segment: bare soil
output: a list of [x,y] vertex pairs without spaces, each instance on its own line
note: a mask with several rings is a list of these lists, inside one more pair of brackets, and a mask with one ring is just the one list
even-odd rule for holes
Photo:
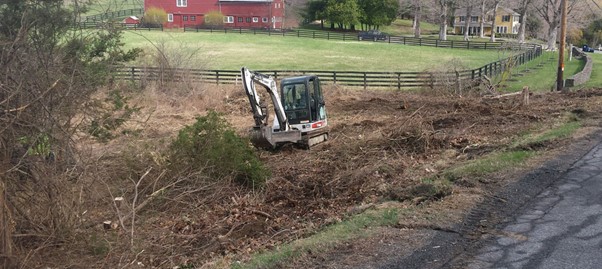
[[[445,169],[491,152],[506,150],[514,139],[528,132],[537,133],[571,116],[583,120],[587,133],[597,128],[602,109],[602,92],[593,89],[568,93],[536,93],[531,96],[529,105],[524,105],[521,97],[491,99],[431,93],[351,89],[328,85],[325,90],[331,140],[307,150],[287,146],[277,151],[257,151],[273,173],[264,190],[253,190],[228,181],[193,195],[185,202],[159,198],[137,213],[134,238],[123,228],[104,230],[102,221],[118,219],[108,189],[131,194],[132,180],[117,180],[131,174],[123,156],[151,155],[159,157],[148,162],[160,161],[160,153],[181,127],[194,122],[194,117],[211,108],[224,113],[229,122],[242,134],[252,125],[252,116],[243,91],[233,86],[222,86],[202,89],[192,94],[177,97],[155,92],[144,94],[133,99],[146,109],[137,125],[144,130],[137,136],[124,136],[105,144],[81,141],[96,152],[98,172],[114,179],[109,187],[97,183],[89,195],[87,217],[71,242],[37,251],[31,261],[33,265],[68,268],[105,268],[128,267],[169,268],[190,264],[200,267],[228,267],[230,262],[247,260],[252,253],[276,248],[280,244],[311,235],[323,227],[337,222],[359,212],[362,205],[371,204],[382,207],[412,208],[411,214],[401,215],[398,225],[381,229],[376,235],[362,241],[345,243],[328,253],[310,253],[287,265],[291,268],[339,268],[358,267],[388,252],[408,253],[424,244],[428,235],[422,230],[412,228],[452,229],[453,224],[459,222],[473,206],[483,199],[490,187],[505,185],[504,177],[497,177],[497,182],[473,178],[458,179],[446,195],[433,196],[417,191],[424,178],[438,176]],[[546,155],[562,148],[569,140],[531,146]],[[509,175],[522,172],[529,165],[536,165],[546,158],[536,158],[524,167],[502,173]],[[408,242],[404,247],[384,248],[391,240]],[[357,253],[352,260],[333,260],[342,253]],[[136,167],[136,175],[142,175],[147,167]]]

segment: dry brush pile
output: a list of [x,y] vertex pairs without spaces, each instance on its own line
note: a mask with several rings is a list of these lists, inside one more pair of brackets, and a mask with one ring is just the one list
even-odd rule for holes
[[[217,107],[240,134],[244,135],[252,120],[242,89],[232,86],[204,86],[187,96],[166,104],[150,100],[150,96],[162,99],[165,93],[149,88],[147,92],[136,93],[132,101],[144,108],[139,116],[141,120],[128,127],[140,130],[136,135],[121,136],[107,143],[99,143],[84,139],[79,142],[93,145],[98,166],[95,171],[96,191],[87,203],[89,214],[85,220],[87,228],[78,233],[79,247],[72,253],[81,259],[99,266],[123,265],[139,262],[148,266],[216,265],[224,256],[238,259],[258,250],[275,248],[279,244],[312,234],[321,227],[335,223],[355,213],[362,205],[394,200],[412,204],[441,199],[464,186],[446,185],[434,187],[424,183],[423,178],[436,177],[453,164],[478,157],[488,152],[505,149],[512,138],[539,125],[550,124],[576,108],[599,112],[591,102],[598,99],[580,93],[571,95],[545,94],[533,95],[529,107],[520,105],[520,100],[486,101],[479,97],[460,97],[415,93],[383,91],[358,91],[329,86],[325,91],[331,126],[331,140],[310,150],[285,147],[278,151],[256,151],[262,161],[272,173],[262,188],[239,183],[234,174],[214,174],[216,165],[209,162],[182,165],[168,154],[178,131],[193,124],[196,116],[214,108],[216,100],[206,96],[222,96]],[[111,220],[115,225],[106,231],[102,226],[104,220]]]

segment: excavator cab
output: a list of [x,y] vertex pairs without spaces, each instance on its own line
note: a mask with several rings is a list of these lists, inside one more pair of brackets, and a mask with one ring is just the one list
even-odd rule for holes
[[305,129],[311,129],[311,125],[326,120],[326,112],[324,100],[320,86],[319,78],[316,76],[304,76],[300,77],[288,78],[282,80],[281,85],[281,95],[283,100],[285,112],[290,124],[293,128],[298,127],[303,131]]
[[[243,83],[252,108],[256,125],[252,128],[251,139],[255,146],[265,148],[275,148],[286,143],[293,143],[307,147],[320,143],[328,139],[328,134],[326,109],[319,78],[313,75],[286,78],[281,81],[279,91],[273,78],[260,73],[251,71],[243,67],[242,71]],[[276,117],[275,116],[272,126],[268,126],[268,119],[267,106],[261,103],[255,87],[255,82],[261,85],[269,92]]]

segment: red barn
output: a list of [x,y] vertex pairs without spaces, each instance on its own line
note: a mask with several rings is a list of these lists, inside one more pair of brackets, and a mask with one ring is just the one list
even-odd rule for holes
[[145,0],[145,10],[151,7],[155,7],[160,8],[166,11],[168,15],[167,21],[164,26],[168,28],[175,27],[181,27],[195,25],[202,25],[204,21],[204,15],[212,11],[218,11],[224,15],[224,27],[262,28],[281,29],[284,22],[284,0],[184,0]]
[[140,21],[138,17],[134,16],[130,16],[126,18],[122,21],[122,22],[127,25],[134,25],[139,23]]

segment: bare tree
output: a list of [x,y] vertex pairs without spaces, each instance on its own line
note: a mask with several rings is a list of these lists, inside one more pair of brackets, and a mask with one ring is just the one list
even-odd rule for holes
[[529,10],[533,1],[534,0],[522,0],[524,1],[519,1],[520,6],[519,7],[519,12],[520,16],[519,21],[520,25],[519,26],[518,40],[521,44],[525,42],[525,37],[526,25],[528,13]]
[[496,24],[497,10],[499,6],[503,0],[494,0],[493,7],[492,22],[491,31],[490,42],[494,42],[496,41],[495,37],[496,31]]
[[[561,4],[562,0],[541,0],[536,6],[537,14],[541,16],[547,25],[548,26],[547,41],[547,50],[553,50],[556,48],[557,34],[560,25],[561,15]],[[580,1],[578,0],[568,1],[568,13],[570,14]]]
[[445,0],[435,0],[435,4],[438,5],[439,9],[439,39],[442,40],[447,40],[447,32],[449,17],[449,11],[450,7],[453,3],[453,1]]
[[414,24],[414,35],[417,39],[421,37],[421,26],[420,26],[422,14],[423,6],[423,1],[419,0],[413,0],[414,14],[414,21],[413,26]]
[[471,22],[472,22],[471,18],[473,14],[474,5],[476,4],[476,0],[464,0],[462,1],[462,5],[466,11],[465,15],[465,19],[464,28],[465,29],[464,34],[464,40],[467,41],[469,40],[469,31]]
[[479,36],[480,38],[484,38],[484,30],[486,14],[487,0],[480,0],[480,19]]

